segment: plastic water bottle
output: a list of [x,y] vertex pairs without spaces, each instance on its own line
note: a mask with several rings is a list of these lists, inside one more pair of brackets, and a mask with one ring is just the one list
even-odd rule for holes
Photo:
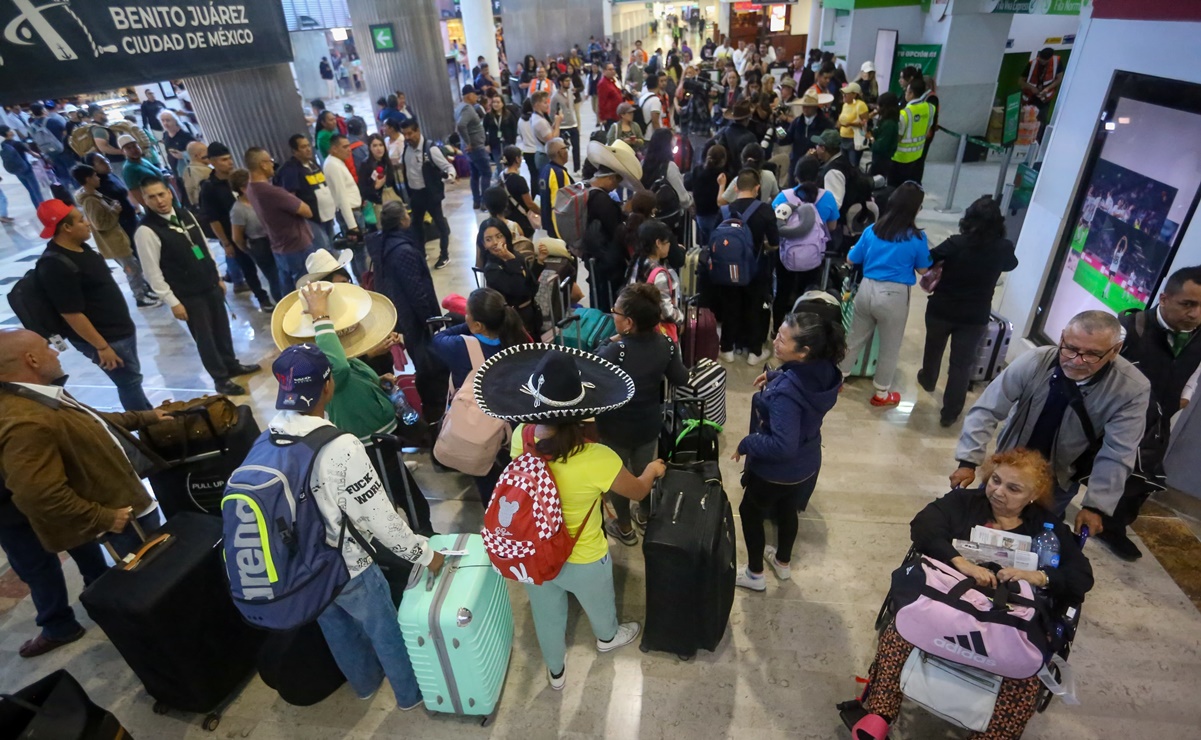
[[410,426],[416,424],[419,418],[419,414],[408,402],[403,388],[389,382],[388,387],[390,400],[394,406],[397,415],[405,425]]
[[1043,531],[1034,539],[1033,546],[1034,551],[1038,556],[1038,569],[1057,568],[1059,563],[1060,555],[1060,544],[1053,530],[1055,526],[1049,522],[1045,522]]

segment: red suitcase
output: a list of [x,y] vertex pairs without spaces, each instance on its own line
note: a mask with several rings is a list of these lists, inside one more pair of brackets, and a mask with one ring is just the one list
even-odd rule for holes
[[697,307],[694,300],[687,306],[685,322],[681,336],[681,350],[683,361],[687,367],[693,367],[701,359],[706,358],[717,361],[719,351],[719,343],[716,317],[710,309]]

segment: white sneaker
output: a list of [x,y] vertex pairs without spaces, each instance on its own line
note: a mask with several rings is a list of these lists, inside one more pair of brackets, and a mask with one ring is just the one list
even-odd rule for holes
[[556,691],[560,691],[565,687],[566,681],[566,671],[565,664],[562,673],[556,678],[550,671],[548,666],[547,673],[548,681],[552,689]]
[[723,362],[730,363],[735,360],[735,352],[719,352],[719,359]]
[[765,351],[758,354],[748,354],[747,359],[747,364],[753,366],[761,364],[765,362],[769,359],[770,355],[767,351]]
[[597,639],[597,648],[599,652],[608,652],[628,645],[636,639],[640,631],[640,624],[637,622],[628,622],[620,625],[614,638],[607,642]]
[[766,591],[766,580],[763,575],[754,576],[745,568],[736,576],[736,586],[759,592]]
[[790,564],[780,564],[776,559],[777,551],[775,547],[768,545],[764,549],[764,558],[771,567],[780,580],[790,580],[791,577]]

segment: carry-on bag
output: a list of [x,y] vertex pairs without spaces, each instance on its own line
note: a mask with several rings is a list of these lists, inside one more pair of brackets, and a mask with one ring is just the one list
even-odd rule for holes
[[[579,308],[560,322],[562,330],[559,341],[563,346],[576,348],[593,353],[604,340],[616,334],[616,329],[611,315],[595,308]],[[573,330],[566,326],[572,323],[576,324]]]
[[733,602],[736,572],[736,547],[732,510],[714,466],[673,467],[655,484],[658,489],[644,536],[643,549],[646,571],[646,618],[640,647],[643,651],[656,650],[675,653],[684,660],[691,658],[698,649],[715,650],[725,634]]
[[269,633],[258,652],[256,663],[260,677],[267,686],[276,690],[284,701],[295,706],[310,706],[318,703],[333,694],[346,680],[333,657],[320,625],[315,621],[287,631]]
[[229,477],[243,461],[261,432],[249,405],[237,406],[237,422],[217,438],[218,448],[186,455],[180,458],[169,460],[169,467],[149,475],[149,480],[165,517],[170,518],[184,510],[221,516],[220,503]]
[[488,717],[496,708],[506,676],[513,640],[513,618],[506,583],[493,567],[480,534],[436,535],[429,540],[430,549],[448,552],[441,572],[436,576],[425,567],[414,568],[399,609],[398,620],[427,710]]
[[704,418],[718,425],[725,425],[727,416],[726,406],[727,369],[715,361],[707,358],[702,358],[690,369],[688,385],[677,387],[675,396],[682,400],[697,399],[703,404]]
[[172,708],[188,712],[207,713],[204,729],[215,730],[224,706],[235,697],[235,692],[254,672],[255,656],[266,634],[246,623],[233,603],[220,549],[223,531],[222,519],[191,512],[181,512],[157,530],[130,563],[112,568],[83,591],[79,601],[124,658],[156,703],[156,712]]
[[970,380],[987,382],[996,378],[1004,367],[1014,331],[1012,323],[996,313],[991,313],[985,334],[978,348],[977,357],[970,376]]
[[434,458],[444,466],[472,476],[485,476],[496,463],[498,453],[511,439],[512,431],[508,423],[487,415],[480,408],[473,393],[474,379],[485,360],[480,340],[474,336],[464,336],[464,341],[472,368],[458,390],[454,390],[448,411],[444,415],[433,451]]
[[113,714],[94,703],[79,683],[68,671],[60,669],[11,694],[0,694],[0,740],[133,740],[130,735]]
[[164,459],[178,459],[221,448],[221,440],[239,420],[238,407],[225,395],[208,395],[185,401],[168,401],[157,408],[167,413],[170,418],[147,426],[141,433],[142,441]]
[[687,464],[718,460],[720,435],[722,431],[722,426],[706,418],[704,401],[698,398],[685,398],[677,389],[675,399],[666,404],[658,449],[660,457],[668,463]]
[[891,597],[895,608],[895,628],[905,640],[929,654],[956,663],[977,667],[1008,678],[1021,679],[1035,676],[1050,656],[1048,637],[1052,622],[1045,607],[1035,600],[1032,587],[1025,581],[999,584],[995,589],[978,586],[975,581],[947,564],[925,557],[904,562],[892,575]]
[[713,312],[707,308],[700,307],[695,297],[689,300],[685,310],[685,320],[681,335],[681,356],[686,366],[690,367],[695,366],[700,359],[717,360],[720,348],[716,318]]

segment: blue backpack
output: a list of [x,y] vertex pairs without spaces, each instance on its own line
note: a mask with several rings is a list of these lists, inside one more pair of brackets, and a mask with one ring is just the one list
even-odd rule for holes
[[714,231],[706,253],[702,259],[712,284],[727,286],[747,286],[754,280],[758,268],[757,245],[747,222],[762,203],[756,198],[739,217],[731,217],[728,207],[723,207],[723,213],[726,217]]
[[257,440],[240,467],[229,478],[221,506],[224,529],[223,543],[225,564],[233,601],[248,624],[271,630],[288,630],[314,621],[349,582],[350,577],[341,551],[348,524],[344,518],[337,548],[327,545],[325,522],[308,484],[318,452],[328,443],[345,432],[326,424],[303,437],[272,434],[268,429]]

